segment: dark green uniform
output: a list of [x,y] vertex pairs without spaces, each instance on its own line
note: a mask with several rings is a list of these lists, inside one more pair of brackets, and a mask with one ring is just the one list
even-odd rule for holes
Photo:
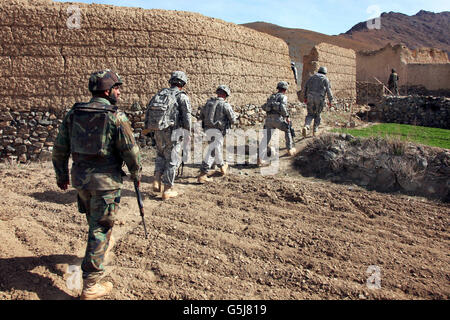
[[119,206],[124,173],[122,167],[124,161],[131,175],[131,179],[139,179],[141,170],[139,147],[137,147],[129,119],[106,99],[95,96],[89,103],[77,103],[66,115],[60,127],[55,143],[53,153],[53,165],[55,170],[57,182],[62,184],[69,181],[68,161],[71,154],[73,162],[71,172],[71,178],[72,186],[78,190],[78,211],[86,214],[89,227],[88,242],[85,257],[82,264],[83,279],[93,280],[101,277],[104,272],[103,261]]

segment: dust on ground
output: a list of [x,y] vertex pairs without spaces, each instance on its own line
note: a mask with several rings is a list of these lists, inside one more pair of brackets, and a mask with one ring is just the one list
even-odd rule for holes
[[[176,187],[180,193],[179,197],[165,201],[151,190],[153,172],[152,151],[146,153],[141,190],[144,196],[145,216],[149,237],[145,238],[132,182],[127,179],[123,188],[119,219],[114,228],[116,244],[108,258],[106,278],[114,283],[112,294],[104,299],[147,300],[172,299],[265,299],[269,300],[332,299],[448,299],[450,294],[449,267],[449,204],[417,197],[368,191],[355,185],[340,185],[301,176],[292,165],[292,158],[284,157],[284,145],[281,141],[281,166],[277,175],[263,176],[256,166],[233,166],[228,176],[215,178],[212,183],[200,185],[195,182],[199,167],[186,166],[182,177],[177,180]],[[65,300],[78,299],[79,291],[76,286],[74,268],[79,265],[85,250],[87,231],[85,217],[77,212],[76,193],[73,188],[63,193],[57,188],[51,162],[23,165],[1,165],[0,170],[0,193],[0,300],[20,299],[31,300]],[[299,151],[307,141],[297,135],[296,146]],[[303,119],[295,119],[294,126],[298,131]]]

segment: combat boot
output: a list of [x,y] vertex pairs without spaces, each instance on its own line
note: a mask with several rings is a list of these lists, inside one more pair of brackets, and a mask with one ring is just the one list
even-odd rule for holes
[[223,163],[225,164],[220,168],[221,175],[224,176],[227,174],[228,170],[229,167],[227,163]]
[[207,182],[212,182],[213,180],[212,178],[208,177],[207,173],[203,173],[203,171],[198,177],[197,181],[199,182],[197,183],[203,184]]
[[162,199],[165,200],[169,200],[167,199],[173,198],[177,196],[178,196],[178,192],[174,190],[173,191],[173,186],[168,185],[164,185],[164,191],[162,195]]
[[304,138],[306,138],[308,133],[308,129],[306,126],[302,128],[302,134]]
[[153,191],[156,192],[161,192],[161,178],[162,174],[159,172],[157,173],[155,173],[153,183]]
[[288,155],[290,156],[294,156],[296,153],[296,148],[292,148],[288,150]]
[[80,298],[80,300],[95,300],[109,294],[113,288],[113,284],[110,282],[97,282],[94,280],[85,280],[83,284],[83,289]]

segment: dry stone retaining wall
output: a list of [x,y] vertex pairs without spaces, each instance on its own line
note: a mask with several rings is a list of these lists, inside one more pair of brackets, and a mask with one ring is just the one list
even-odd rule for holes
[[450,129],[450,99],[443,97],[421,96],[416,96],[396,97],[386,96],[381,103],[373,106],[370,111],[368,117],[370,121],[378,121],[390,123],[397,123],[448,129]]
[[[14,0],[0,2],[0,110],[6,114],[0,121],[1,141],[2,149],[0,156],[39,157],[41,151],[48,152],[54,136],[54,131],[65,110],[78,101],[87,101],[90,97],[87,87],[88,79],[91,72],[109,67],[119,73],[124,81],[119,108],[131,112],[133,103],[144,107],[159,88],[168,86],[168,78],[173,70],[182,70],[186,72],[190,80],[186,88],[195,109],[212,96],[219,84],[228,84],[233,92],[229,100],[233,106],[260,105],[264,103],[268,95],[275,91],[277,82],[284,80],[294,84],[294,78],[290,67],[289,48],[283,40],[242,26],[190,12],[140,9],[91,4],[53,2],[49,0]],[[143,118],[140,113],[133,122],[135,132],[139,133]],[[290,101],[297,101],[296,90],[290,90],[287,95]],[[39,142],[30,140],[37,133]]]
[[324,43],[322,43],[317,45],[312,49],[310,54],[304,57],[303,63],[302,84],[302,92],[304,91],[304,87],[306,82],[310,76],[317,72],[320,66],[325,66],[328,70],[327,76],[331,83],[332,87],[332,92],[336,99],[348,102],[356,102],[356,55],[354,51],[350,49],[347,49]]

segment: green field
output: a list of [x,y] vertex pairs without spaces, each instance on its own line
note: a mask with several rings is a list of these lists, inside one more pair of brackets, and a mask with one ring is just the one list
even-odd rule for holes
[[360,129],[337,129],[332,131],[339,132],[348,133],[356,137],[379,137],[391,139],[398,139],[435,147],[450,149],[450,130],[436,128],[399,124],[385,123],[387,124],[379,124]]

